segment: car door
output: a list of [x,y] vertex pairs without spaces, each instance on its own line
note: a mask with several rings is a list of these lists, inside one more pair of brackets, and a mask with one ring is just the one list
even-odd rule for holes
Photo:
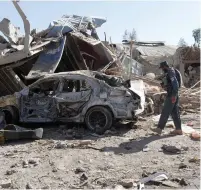
[[50,79],[48,78],[38,82],[34,85],[30,87],[27,95],[22,95],[20,99],[20,120],[23,122],[52,122],[57,120],[58,112],[55,99],[54,97],[58,90],[59,85],[60,83],[59,79],[53,79],[55,78]]
[[60,118],[70,118],[78,115],[87,102],[90,100],[91,92],[92,94],[92,89],[87,80],[80,80],[64,79],[62,83],[61,93],[57,94],[56,97],[56,101],[58,102],[59,106],[59,114]]

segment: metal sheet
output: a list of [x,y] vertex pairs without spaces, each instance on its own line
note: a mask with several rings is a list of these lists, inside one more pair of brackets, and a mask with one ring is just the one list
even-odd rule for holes
[[49,44],[46,50],[46,51],[41,52],[41,53],[38,59],[34,65],[26,78],[30,79],[32,78],[36,78],[42,75],[54,73],[61,59],[63,53],[64,47],[66,41],[66,37],[65,36],[58,42],[53,42]]

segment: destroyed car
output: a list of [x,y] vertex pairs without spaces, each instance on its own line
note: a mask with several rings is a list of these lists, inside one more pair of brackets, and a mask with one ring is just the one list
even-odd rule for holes
[[112,126],[113,121],[116,121],[124,119],[134,121],[136,117],[136,113],[139,114],[137,110],[142,109],[141,100],[141,96],[139,93],[129,89],[129,81],[124,82],[121,78],[109,76],[95,71],[82,70],[82,71],[65,72],[53,74],[45,75],[29,86],[18,92],[13,95],[10,95],[0,98],[0,106],[5,114],[6,121],[15,123],[18,121],[24,123],[64,122],[70,122],[85,123],[90,130],[101,133],[108,129]]

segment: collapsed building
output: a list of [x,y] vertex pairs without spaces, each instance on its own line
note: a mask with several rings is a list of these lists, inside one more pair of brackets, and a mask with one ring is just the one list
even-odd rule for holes
[[200,48],[196,47],[182,47],[178,48],[175,54],[175,60],[174,65],[180,70],[183,80],[185,86],[187,87],[191,87],[195,84],[200,81]]
[[[106,22],[106,19],[102,18],[80,16],[76,15],[64,15],[61,19],[51,22],[48,28],[42,31],[38,32],[35,29],[31,31],[29,22],[25,15],[19,6],[17,2],[14,1],[13,3],[21,17],[23,21],[25,30],[25,36],[19,36],[19,28],[14,26],[8,19],[4,18],[0,23],[0,30],[4,36],[0,36],[0,96],[4,96],[15,92],[34,82],[39,78],[47,74],[79,70],[89,70],[104,71],[114,68],[119,71],[121,71],[121,63],[118,59],[115,54],[110,51],[99,39],[96,32],[96,29]],[[91,30],[91,34],[87,33]]]
[[[166,45],[165,42],[159,41],[137,41],[132,44],[132,58],[143,65],[143,75],[145,75],[148,73],[153,73],[157,75],[161,74],[160,73],[160,71],[158,68],[159,63],[163,61],[168,61],[170,65],[172,65],[174,61],[173,56],[175,54],[177,47],[175,46]],[[127,52],[130,52],[130,48],[131,48],[130,42],[126,42],[124,41],[122,45]]]
[[143,70],[142,75],[143,75],[149,78],[154,79],[156,75],[161,75],[160,71],[161,72],[158,68],[159,63],[163,61],[168,61],[169,65],[173,66],[179,70],[180,70],[183,79],[183,83],[185,87],[190,87],[200,80],[200,48],[196,47],[181,47],[166,45],[164,42],[160,41],[138,41],[133,43],[135,44],[132,44],[132,53],[131,52],[131,47],[130,42],[124,40],[123,44],[119,44],[115,45],[118,46],[124,49],[127,54],[132,54],[132,58],[133,59],[137,62],[141,64],[141,67],[143,67]]

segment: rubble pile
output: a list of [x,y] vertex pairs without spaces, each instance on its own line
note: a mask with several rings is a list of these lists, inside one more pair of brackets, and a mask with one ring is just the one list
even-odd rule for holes
[[187,88],[182,88],[180,92],[180,103],[182,108],[186,110],[189,109],[193,109],[195,111],[200,108],[200,94],[201,90],[199,86],[200,86],[200,81],[198,81],[198,82],[194,84],[191,88],[185,89]]
[[185,72],[186,76],[186,77],[188,81],[187,84],[188,82],[188,87],[190,87],[194,84],[200,80],[200,66],[195,67],[189,66],[186,73]]
[[0,96],[10,95],[21,90],[26,86],[31,84],[40,78],[48,74],[80,70],[86,70],[101,71],[108,74],[115,74],[112,72],[116,71],[121,72],[121,63],[116,55],[107,47],[99,39],[96,32],[96,29],[106,22],[106,19],[102,18],[73,15],[65,15],[60,19],[52,21],[47,29],[39,32],[35,29],[31,30],[30,24],[28,20],[17,2],[13,0],[13,3],[22,19],[24,24],[25,32],[25,36],[19,36],[19,28],[12,25],[11,21],[5,18],[0,23],[0,30],[4,36],[0,36]]

